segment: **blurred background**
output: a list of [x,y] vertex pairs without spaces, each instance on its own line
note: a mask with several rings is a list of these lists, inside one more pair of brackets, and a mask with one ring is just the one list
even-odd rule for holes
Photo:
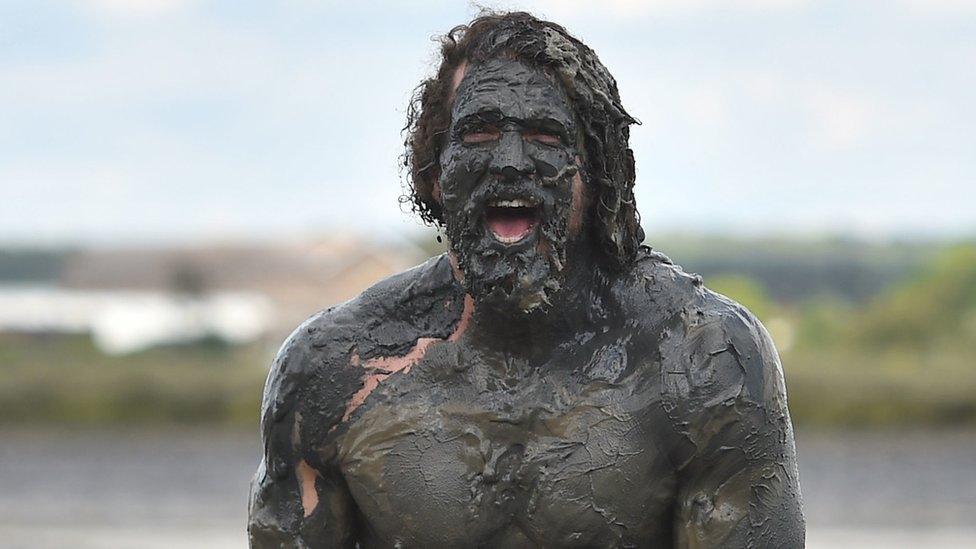
[[[0,0],[0,539],[10,547],[244,547],[247,484],[259,459],[258,407],[268,365],[282,339],[304,318],[442,250],[434,234],[400,205],[402,132],[410,91],[433,70],[436,50],[432,37],[470,19],[479,8],[466,2],[355,3],[303,0],[268,2],[185,0]],[[617,79],[625,105],[643,123],[631,131],[638,169],[637,198],[649,244],[751,309],[769,328],[782,356],[795,426],[811,547],[976,547],[976,246],[976,2],[965,0],[820,1],[816,0],[560,0],[481,3],[485,7],[525,9],[562,23],[596,50]]]

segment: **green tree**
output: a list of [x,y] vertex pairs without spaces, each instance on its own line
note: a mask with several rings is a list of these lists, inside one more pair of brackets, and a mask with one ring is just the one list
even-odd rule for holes
[[976,245],[968,244],[950,248],[944,252],[914,279],[897,287],[883,295],[865,312],[858,335],[864,343],[878,347],[904,347],[917,349],[948,345],[974,345],[973,320],[976,316]]

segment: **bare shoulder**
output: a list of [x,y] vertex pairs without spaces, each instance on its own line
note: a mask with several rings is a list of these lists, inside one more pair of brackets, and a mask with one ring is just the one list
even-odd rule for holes
[[685,272],[662,254],[645,250],[624,284],[625,290],[618,299],[624,306],[626,315],[639,324],[641,337],[648,339],[660,353],[662,390],[665,402],[672,401],[674,406],[690,413],[701,410],[704,403],[722,402],[731,399],[747,402],[765,408],[785,410],[785,389],[781,364],[770,336],[757,318],[743,306],[706,288],[700,276]]
[[666,365],[670,374],[664,380],[666,393],[684,400],[686,404],[696,408],[721,403],[747,404],[781,415],[786,415],[785,383],[780,359],[770,336],[759,320],[742,305],[726,297],[702,287],[701,293],[682,314],[680,328],[674,340],[674,352],[669,353]]
[[283,344],[271,367],[265,387],[262,405],[262,431],[270,473],[294,463],[293,448],[296,437],[306,441],[324,438],[341,420],[350,399],[362,386],[364,375],[359,363],[374,357],[404,354],[422,337],[446,337],[456,326],[463,307],[463,293],[454,280],[446,256],[438,256],[414,268],[381,281],[350,301],[321,311],[300,325]]

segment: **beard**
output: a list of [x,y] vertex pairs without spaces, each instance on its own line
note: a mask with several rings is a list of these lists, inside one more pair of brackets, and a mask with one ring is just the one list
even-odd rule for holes
[[[549,311],[563,289],[569,235],[568,226],[572,203],[571,196],[562,196],[551,188],[545,188],[529,181],[518,183],[496,181],[486,184],[469,198],[463,207],[453,212],[446,212],[446,232],[464,278],[463,283],[465,289],[479,305],[502,312],[513,312],[523,314]],[[527,199],[536,204],[536,219],[532,234],[515,244],[505,245],[493,236],[487,221],[489,205],[493,199]]]

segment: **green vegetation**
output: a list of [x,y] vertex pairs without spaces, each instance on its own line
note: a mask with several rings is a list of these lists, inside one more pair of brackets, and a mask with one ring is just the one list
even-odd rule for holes
[[829,296],[856,303],[865,303],[893,285],[915,274],[940,253],[946,243],[925,241],[876,243],[840,238],[801,239],[768,237],[751,239],[711,236],[665,235],[649,235],[647,243],[666,254],[688,271],[703,274],[707,282],[715,275],[733,274],[751,279],[760,284],[769,297],[781,303],[791,303],[802,300],[819,299]]
[[830,348],[816,351],[798,349],[782,354],[787,378],[790,410],[797,425],[814,425],[826,427],[904,426],[976,426],[976,372],[973,366],[973,355],[954,349],[925,352],[908,352],[899,350],[873,351],[856,348]]
[[106,356],[93,346],[89,337],[5,336],[0,339],[0,363],[3,367],[0,379],[0,421],[9,424],[33,422],[72,424],[221,423],[257,426],[262,388],[271,356],[268,351],[255,347],[232,348],[212,343],[186,347],[161,348],[122,357]]
[[[797,423],[829,426],[904,425],[976,425],[976,245],[962,245],[944,250],[912,276],[893,285],[863,306],[833,298],[812,299],[790,304],[771,305],[763,300],[754,312],[766,322],[780,347],[788,382],[791,410]],[[724,287],[731,297],[740,298],[747,306],[761,297],[752,286]],[[784,347],[775,327],[791,326],[790,344]],[[717,279],[720,289],[724,280]]]
[[770,318],[775,306],[770,300],[764,287],[753,279],[741,275],[731,274],[709,277],[707,285],[709,289],[724,295],[732,297],[739,303],[746,307],[759,318],[765,319]]

